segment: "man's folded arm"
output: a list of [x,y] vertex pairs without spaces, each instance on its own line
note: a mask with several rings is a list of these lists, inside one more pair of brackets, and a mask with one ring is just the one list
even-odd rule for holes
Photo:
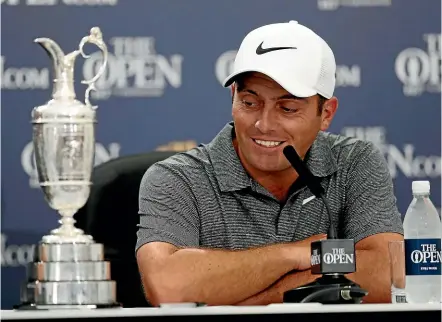
[[264,290],[286,273],[294,269],[305,269],[309,262],[309,252],[305,244],[298,243],[276,244],[244,250],[203,249],[199,247],[199,219],[196,200],[185,177],[178,172],[161,165],[154,165],[145,173],[140,186],[139,206],[140,218],[136,256],[146,297],[152,305],[169,302],[203,302],[209,305],[227,305],[236,303]]
[[[363,288],[369,291],[369,295],[364,298],[364,303],[379,303],[390,302],[389,283],[389,274],[385,270],[386,263],[388,263],[388,250],[385,248],[389,240],[402,240],[402,235],[395,233],[381,233],[366,238],[356,243],[356,258],[357,268],[356,273],[348,274],[348,278],[358,284]],[[292,289],[308,284],[321,276],[314,274],[309,270],[291,272],[282,277],[275,283],[263,291],[257,294],[235,304],[238,305],[265,305],[273,303],[282,303],[283,299],[284,293]]]
[[[364,298],[364,302],[383,303],[391,301],[390,286],[388,242],[395,240],[403,240],[403,231],[402,222],[396,204],[396,199],[394,195],[392,180],[385,160],[380,151],[371,143],[363,143],[354,149],[355,157],[349,159],[354,160],[348,166],[348,170],[346,174],[346,185],[341,188],[345,190],[346,205],[340,220],[342,221],[341,225],[340,238],[349,238],[355,240],[356,259],[356,272],[346,276],[368,291],[368,295]],[[244,305],[259,305],[278,302],[282,301],[284,292],[308,283],[319,277],[318,275],[312,275],[309,270],[298,272],[291,272],[263,291],[237,304]]]

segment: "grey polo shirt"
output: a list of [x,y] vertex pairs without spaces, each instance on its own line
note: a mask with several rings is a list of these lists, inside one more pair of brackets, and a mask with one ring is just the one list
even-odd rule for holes
[[[313,196],[306,186],[300,185],[293,190],[285,203],[281,203],[244,171],[232,143],[233,123],[228,123],[210,143],[170,157],[151,166],[146,172],[140,185],[139,202],[140,223],[137,238],[136,250],[145,243],[159,241],[170,243],[179,247],[192,247],[240,249],[268,244],[301,240],[313,235],[327,232],[329,221],[323,202]],[[320,131],[306,158],[307,165],[314,175],[320,178],[330,205],[332,216],[340,238],[352,238],[357,242],[373,234],[385,232],[403,233],[401,217],[397,209],[392,182],[384,157],[372,143]]]

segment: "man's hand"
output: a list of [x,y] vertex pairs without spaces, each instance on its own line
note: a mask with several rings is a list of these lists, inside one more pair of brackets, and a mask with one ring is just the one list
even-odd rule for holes
[[300,254],[298,266],[297,270],[300,271],[306,270],[311,268],[311,243],[317,241],[326,239],[327,235],[325,234],[319,234],[310,237],[301,241],[299,241],[295,242],[296,247],[300,249]]
[[[381,233],[366,238],[360,241],[356,245],[357,267],[356,272],[346,276],[355,282],[370,293],[364,299],[364,303],[390,303],[391,301],[388,246],[388,241],[395,240],[403,240],[403,236],[399,234],[385,233]],[[273,303],[281,303],[285,292],[291,289],[304,285],[313,281],[319,277],[318,275],[312,275],[310,270],[290,272],[273,284],[263,292],[257,294],[236,304],[239,305],[265,305]]]
[[277,244],[237,251],[222,250],[216,249],[188,248],[179,249],[171,244],[157,242],[146,244],[137,251],[137,259],[146,295],[151,303],[156,306],[161,303],[168,302],[203,302],[209,305],[230,305],[244,300],[268,288],[286,274],[294,270],[304,270],[310,268],[310,242],[325,238],[325,234],[319,234],[302,241]]
[[309,283],[318,278],[318,275],[312,275],[310,269],[302,271],[293,271],[285,275],[274,284],[270,287],[264,291],[236,304],[237,305],[245,306],[256,305],[265,305],[277,303],[282,303],[284,294],[287,291],[301,286]]
[[319,277],[315,275],[312,275],[310,271],[311,263],[311,243],[315,241],[326,239],[326,234],[318,234],[310,237],[304,240],[300,241],[294,243],[299,251],[299,258],[297,270],[289,272],[283,276],[269,287],[266,289],[240,302],[236,303],[236,305],[265,305],[273,303],[281,303],[282,301],[284,292],[290,289],[295,288],[308,283]]
[[348,274],[347,277],[368,291],[369,294],[364,298],[364,303],[391,303],[391,288],[390,263],[388,245],[388,241],[403,241],[403,235],[394,233],[380,233],[368,237],[358,242],[356,246],[357,261],[356,262],[357,268],[355,273]]

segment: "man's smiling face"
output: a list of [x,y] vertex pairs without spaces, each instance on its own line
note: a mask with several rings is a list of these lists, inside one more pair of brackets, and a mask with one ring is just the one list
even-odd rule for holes
[[329,101],[324,102],[324,109],[319,109],[320,100],[318,95],[302,98],[295,97],[270,78],[260,73],[248,73],[239,77],[235,84],[232,110],[232,114],[235,126],[236,138],[235,145],[241,160],[246,170],[265,172],[276,172],[283,171],[291,167],[282,152],[285,145],[293,145],[300,156],[303,158],[314,141],[319,131],[327,129],[334,114],[335,107],[331,114],[326,107]]

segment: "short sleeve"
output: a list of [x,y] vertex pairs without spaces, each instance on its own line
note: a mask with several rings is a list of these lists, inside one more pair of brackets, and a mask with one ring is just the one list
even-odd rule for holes
[[165,242],[170,243],[178,247],[195,247],[199,246],[199,217],[195,198],[192,192],[184,174],[168,165],[156,163],[147,170],[142,179],[139,192],[139,212],[140,220],[138,225],[136,251],[143,245],[150,242]]
[[357,242],[369,236],[379,233],[396,233],[403,234],[403,229],[401,216],[397,208],[392,179],[385,159],[379,149],[373,143],[367,142],[356,148],[350,157],[351,161],[348,169],[346,185],[346,202],[344,214],[344,221],[343,230],[345,238],[353,239]]

